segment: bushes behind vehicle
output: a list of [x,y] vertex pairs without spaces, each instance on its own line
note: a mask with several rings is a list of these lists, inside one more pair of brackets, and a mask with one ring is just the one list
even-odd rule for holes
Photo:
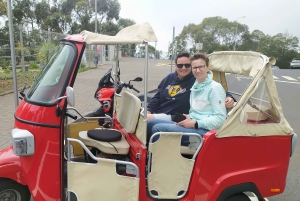
[[279,61],[277,60],[275,65],[280,67],[280,69],[290,69],[290,62],[288,61]]

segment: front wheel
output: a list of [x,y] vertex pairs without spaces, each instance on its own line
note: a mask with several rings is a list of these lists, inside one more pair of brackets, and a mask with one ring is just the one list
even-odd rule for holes
[[29,201],[30,199],[30,193],[27,187],[28,186],[24,186],[12,180],[4,178],[1,178],[0,181],[0,200],[9,201]]
[[248,196],[243,193],[240,193],[233,195],[229,197],[226,199],[224,200],[227,201],[251,201],[251,200]]

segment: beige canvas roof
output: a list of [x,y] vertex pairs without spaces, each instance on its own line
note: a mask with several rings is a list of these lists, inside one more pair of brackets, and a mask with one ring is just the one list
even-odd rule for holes
[[[215,52],[208,57],[210,57],[210,61],[209,65],[212,70],[214,70],[222,72],[231,73],[249,76],[254,77],[258,71],[262,69],[269,61],[268,57],[257,52],[245,51],[223,51],[219,52]],[[275,64],[274,60],[271,61]]]
[[[276,60],[256,52],[249,52],[229,51],[227,52],[215,52],[209,55],[210,59],[209,65],[212,70],[228,73],[238,74],[253,77],[253,79],[245,90],[233,109],[229,112],[226,120],[222,127],[218,131],[216,136],[220,138],[222,137],[241,136],[251,136],[255,137],[259,136],[286,135],[292,135],[294,132],[284,117],[281,105],[279,101],[278,95],[271,68],[271,66],[275,64]],[[251,97],[257,88],[257,83],[262,77],[264,78],[270,103],[272,107],[271,110],[277,111],[279,122],[277,123],[248,124],[241,121],[241,116],[243,108]]]
[[142,23],[144,24],[136,24],[125,28],[120,31],[115,35],[117,36],[110,36],[101,34],[97,34],[92,32],[86,31],[81,32],[84,38],[84,41],[88,44],[99,44],[106,45],[127,44],[140,44],[144,42],[157,42],[157,38],[150,24],[146,23]]

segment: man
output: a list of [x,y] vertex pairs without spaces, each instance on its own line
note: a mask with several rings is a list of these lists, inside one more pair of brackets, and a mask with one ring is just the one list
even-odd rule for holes
[[[184,52],[177,55],[175,61],[175,67],[176,71],[173,73],[171,73],[164,78],[159,85],[157,92],[148,104],[147,111],[148,114],[155,114],[153,115],[149,115],[148,121],[153,118],[160,118],[155,115],[161,113],[167,114],[167,115],[171,114],[172,115],[176,113],[187,114],[189,113],[190,105],[189,101],[190,95],[190,90],[194,83],[196,79],[191,72],[190,57],[189,53]],[[235,100],[228,92],[226,94],[225,104],[226,108],[232,108]]]

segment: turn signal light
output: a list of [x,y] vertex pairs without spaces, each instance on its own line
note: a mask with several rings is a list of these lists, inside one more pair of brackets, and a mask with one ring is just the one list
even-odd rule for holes
[[279,188],[278,188],[271,189],[271,192],[274,193],[279,193],[280,191],[280,189]]
[[12,134],[12,141],[14,154],[18,156],[29,156],[34,154],[35,146],[34,139],[34,135],[28,131],[26,130],[14,128],[11,132]]

